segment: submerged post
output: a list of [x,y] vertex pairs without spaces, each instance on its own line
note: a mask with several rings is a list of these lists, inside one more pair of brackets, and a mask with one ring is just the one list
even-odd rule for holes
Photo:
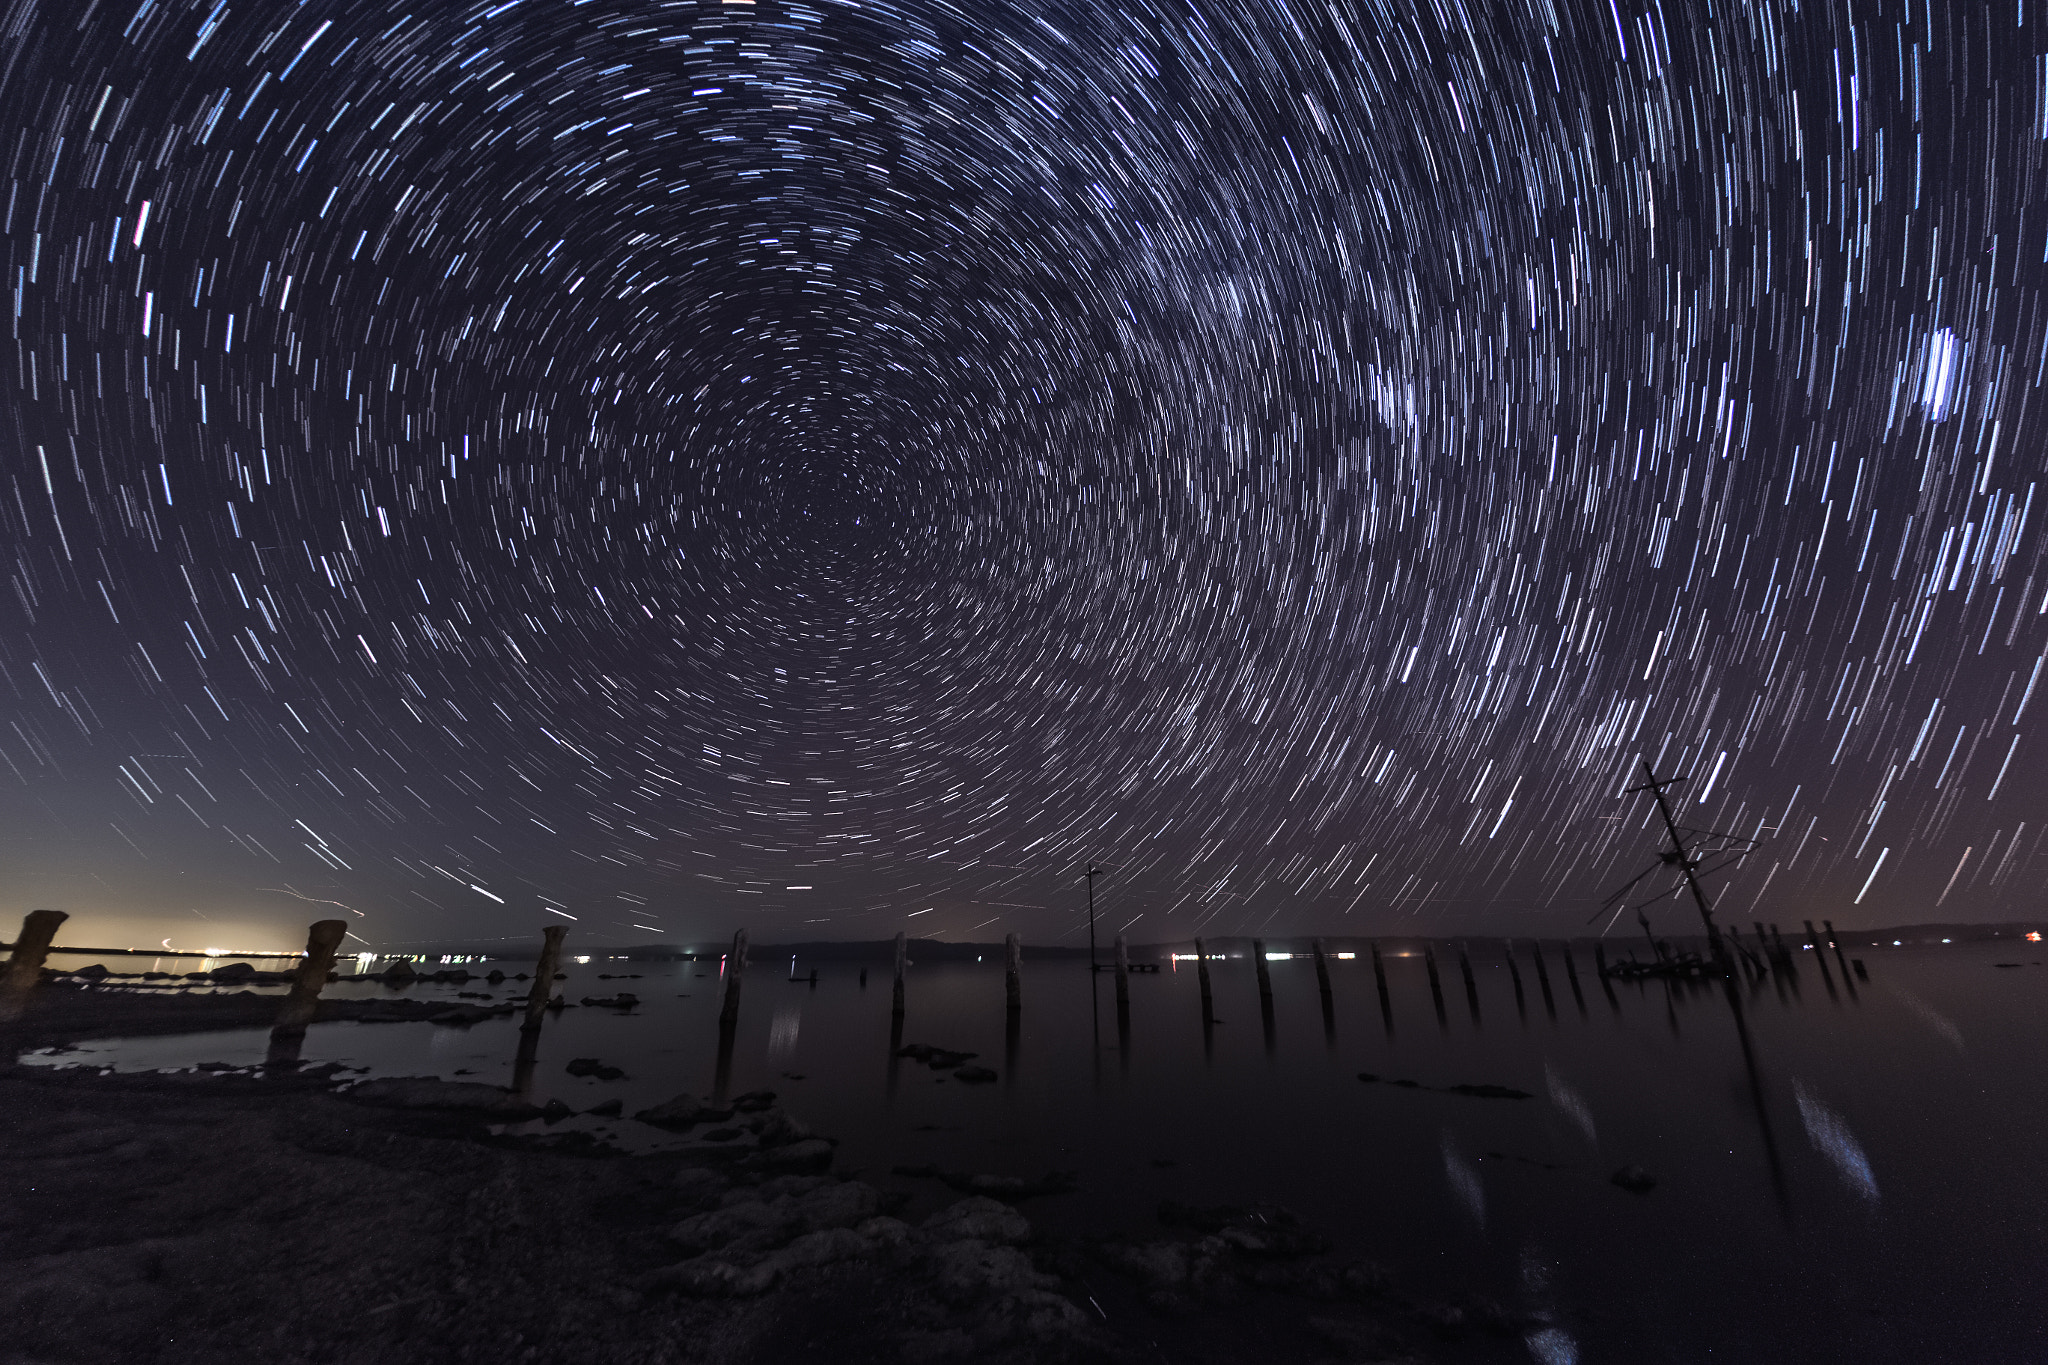
[[1253,939],[1253,951],[1256,967],[1256,975],[1262,1008],[1270,1010],[1273,998],[1271,982],[1264,941],[1260,939]]
[[1424,948],[1425,963],[1435,1010],[1441,1028],[1448,1029],[1444,998],[1438,968],[1433,950],[1433,946],[1425,941]]
[[721,1027],[734,1025],[738,1019],[742,985],[748,950],[748,933],[743,927],[736,931],[727,964],[724,999],[720,1016]]
[[899,932],[895,939],[894,950],[894,982],[892,1002],[892,1015],[899,1019],[905,1013],[905,974],[907,959],[907,942],[905,933]]
[[1007,1010],[1013,1014],[1021,1009],[1021,944],[1018,934],[1013,933],[1006,935],[1006,986]]
[[29,991],[40,978],[40,972],[58,928],[69,916],[64,912],[44,909],[32,911],[25,917],[4,973],[0,973],[0,1023],[11,1022],[19,1018],[26,1006]]
[[291,987],[278,1013],[271,1034],[273,1039],[302,1036],[313,1017],[319,997],[334,963],[337,950],[346,931],[346,922],[339,920],[324,920],[311,924],[305,956],[299,965]]
[[537,1031],[541,1027],[543,1013],[552,999],[554,979],[557,973],[566,926],[544,926],[544,940],[533,983],[527,1000],[525,1018],[521,1028],[527,1031]]
[[1213,1006],[1211,982],[1207,961],[1208,957],[1203,940],[1195,938],[1195,949],[1198,966],[1198,977],[1202,1012],[1205,1025],[1212,1020]]
[[1331,996],[1331,986],[1326,956],[1322,939],[1315,939],[1312,944],[1317,977],[1319,994],[1326,999]]
[[1122,935],[1117,935],[1114,946],[1115,958],[1115,980],[1116,1002],[1120,1012],[1128,1009],[1128,991],[1129,959],[1126,942]]

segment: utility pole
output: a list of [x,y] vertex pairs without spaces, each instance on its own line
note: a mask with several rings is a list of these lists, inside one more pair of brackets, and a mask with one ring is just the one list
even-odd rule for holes
[[1646,759],[1644,766],[1646,781],[1643,786],[1628,789],[1630,793],[1647,790],[1652,793],[1673,845],[1672,853],[1665,855],[1666,862],[1675,862],[1681,868],[1688,886],[1701,914],[1714,956],[1718,960],[1724,951],[1719,932],[1706,899],[1696,877],[1696,864],[1688,854],[1665,796],[1665,790],[1683,778],[1675,778],[1659,781]]
[[1091,860],[1084,875],[1087,883],[1088,893],[1089,936],[1091,973],[1097,970],[1096,959],[1095,908],[1093,890],[1093,882],[1096,877],[1104,874],[1103,870],[1095,868]]

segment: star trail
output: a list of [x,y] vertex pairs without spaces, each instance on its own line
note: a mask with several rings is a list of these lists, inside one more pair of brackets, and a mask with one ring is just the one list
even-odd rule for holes
[[587,942],[920,934],[1078,942],[1084,862],[1102,864],[1106,933],[1571,932],[1656,843],[1632,784],[1644,761],[1683,776],[1684,821],[1760,841],[1714,885],[1724,919],[1983,920],[2018,914],[2043,872],[2048,566],[2041,535],[2048,325],[2048,10],[2024,4],[1154,0],[1126,5],[886,3],[11,2],[0,52],[0,137],[9,365],[0,687],[10,892],[21,900],[198,935],[200,919],[289,930],[331,900],[365,944],[517,934],[567,915]]

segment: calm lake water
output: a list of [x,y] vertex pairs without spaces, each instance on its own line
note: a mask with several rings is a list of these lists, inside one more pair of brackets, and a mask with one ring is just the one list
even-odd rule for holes
[[[822,961],[817,985],[785,982],[786,962],[756,960],[748,974],[727,1089],[775,1089],[795,1115],[841,1140],[837,1167],[919,1190],[917,1209],[958,1197],[934,1182],[888,1177],[897,1164],[1027,1176],[1075,1170],[1080,1188],[1028,1204],[1033,1221],[1051,1232],[1149,1230],[1159,1202],[1285,1204],[1350,1251],[1379,1258],[1416,1287],[1462,1285],[1553,1316],[1559,1330],[1529,1347],[1544,1362],[2048,1361],[2048,1004],[2048,951],[2033,943],[1858,948],[1870,979],[1825,986],[1812,953],[1800,953],[1798,987],[1744,986],[1741,1013],[1753,1066],[1722,987],[1617,986],[1611,1001],[1580,951],[1581,1002],[1552,950],[1547,1002],[1525,955],[1522,1004],[1497,946],[1474,950],[1475,1018],[1453,947],[1438,949],[1445,1010],[1440,1023],[1420,956],[1387,958],[1394,1025],[1386,1027],[1368,958],[1331,963],[1334,1026],[1327,1029],[1309,959],[1270,962],[1276,1006],[1267,1027],[1248,958],[1212,963],[1217,1025],[1204,1037],[1194,964],[1132,980],[1128,1035],[1120,1036],[1111,980],[1072,962],[1027,962],[1020,1027],[1008,1036],[1000,961],[913,968],[902,1040],[979,1053],[1000,1081],[970,1087],[891,1054],[889,966]],[[568,998],[634,991],[639,1010],[570,1009],[545,1030],[535,1096],[586,1108],[617,1095],[629,1113],[683,1091],[711,1094],[717,1078],[718,964],[643,964],[598,960],[569,967]],[[342,1060],[381,1073],[509,1081],[517,1027],[503,1019],[471,1027],[323,1024],[308,1034],[306,1061]],[[265,1035],[250,1031],[104,1042],[38,1061],[136,1069],[261,1061]],[[564,1063],[594,1056],[629,1073],[611,1083],[567,1076]],[[1609,1182],[1623,1164],[1640,1164],[1659,1182],[1645,1195]],[[1477,1098],[1446,1091],[1456,1084],[1514,1087],[1530,1099]],[[639,1125],[582,1118],[567,1123],[627,1138]],[[424,999],[490,987],[411,986]],[[388,993],[379,985],[343,983],[331,994]]]

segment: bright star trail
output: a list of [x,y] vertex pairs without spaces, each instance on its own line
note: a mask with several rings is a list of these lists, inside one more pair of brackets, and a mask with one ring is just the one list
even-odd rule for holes
[[1686,822],[1762,841],[1713,887],[1728,921],[1995,919],[2029,907],[2043,870],[2048,402],[2048,64],[2040,6],[1339,3],[1227,0],[1101,6],[796,3],[15,3],[0,71],[10,389],[0,658],[10,894],[85,914],[294,926],[332,900],[369,943],[520,934],[567,914],[587,941],[933,933],[1079,942],[1083,861],[1102,863],[1106,932],[1568,932],[1650,855],[1640,763],[1682,775]]

